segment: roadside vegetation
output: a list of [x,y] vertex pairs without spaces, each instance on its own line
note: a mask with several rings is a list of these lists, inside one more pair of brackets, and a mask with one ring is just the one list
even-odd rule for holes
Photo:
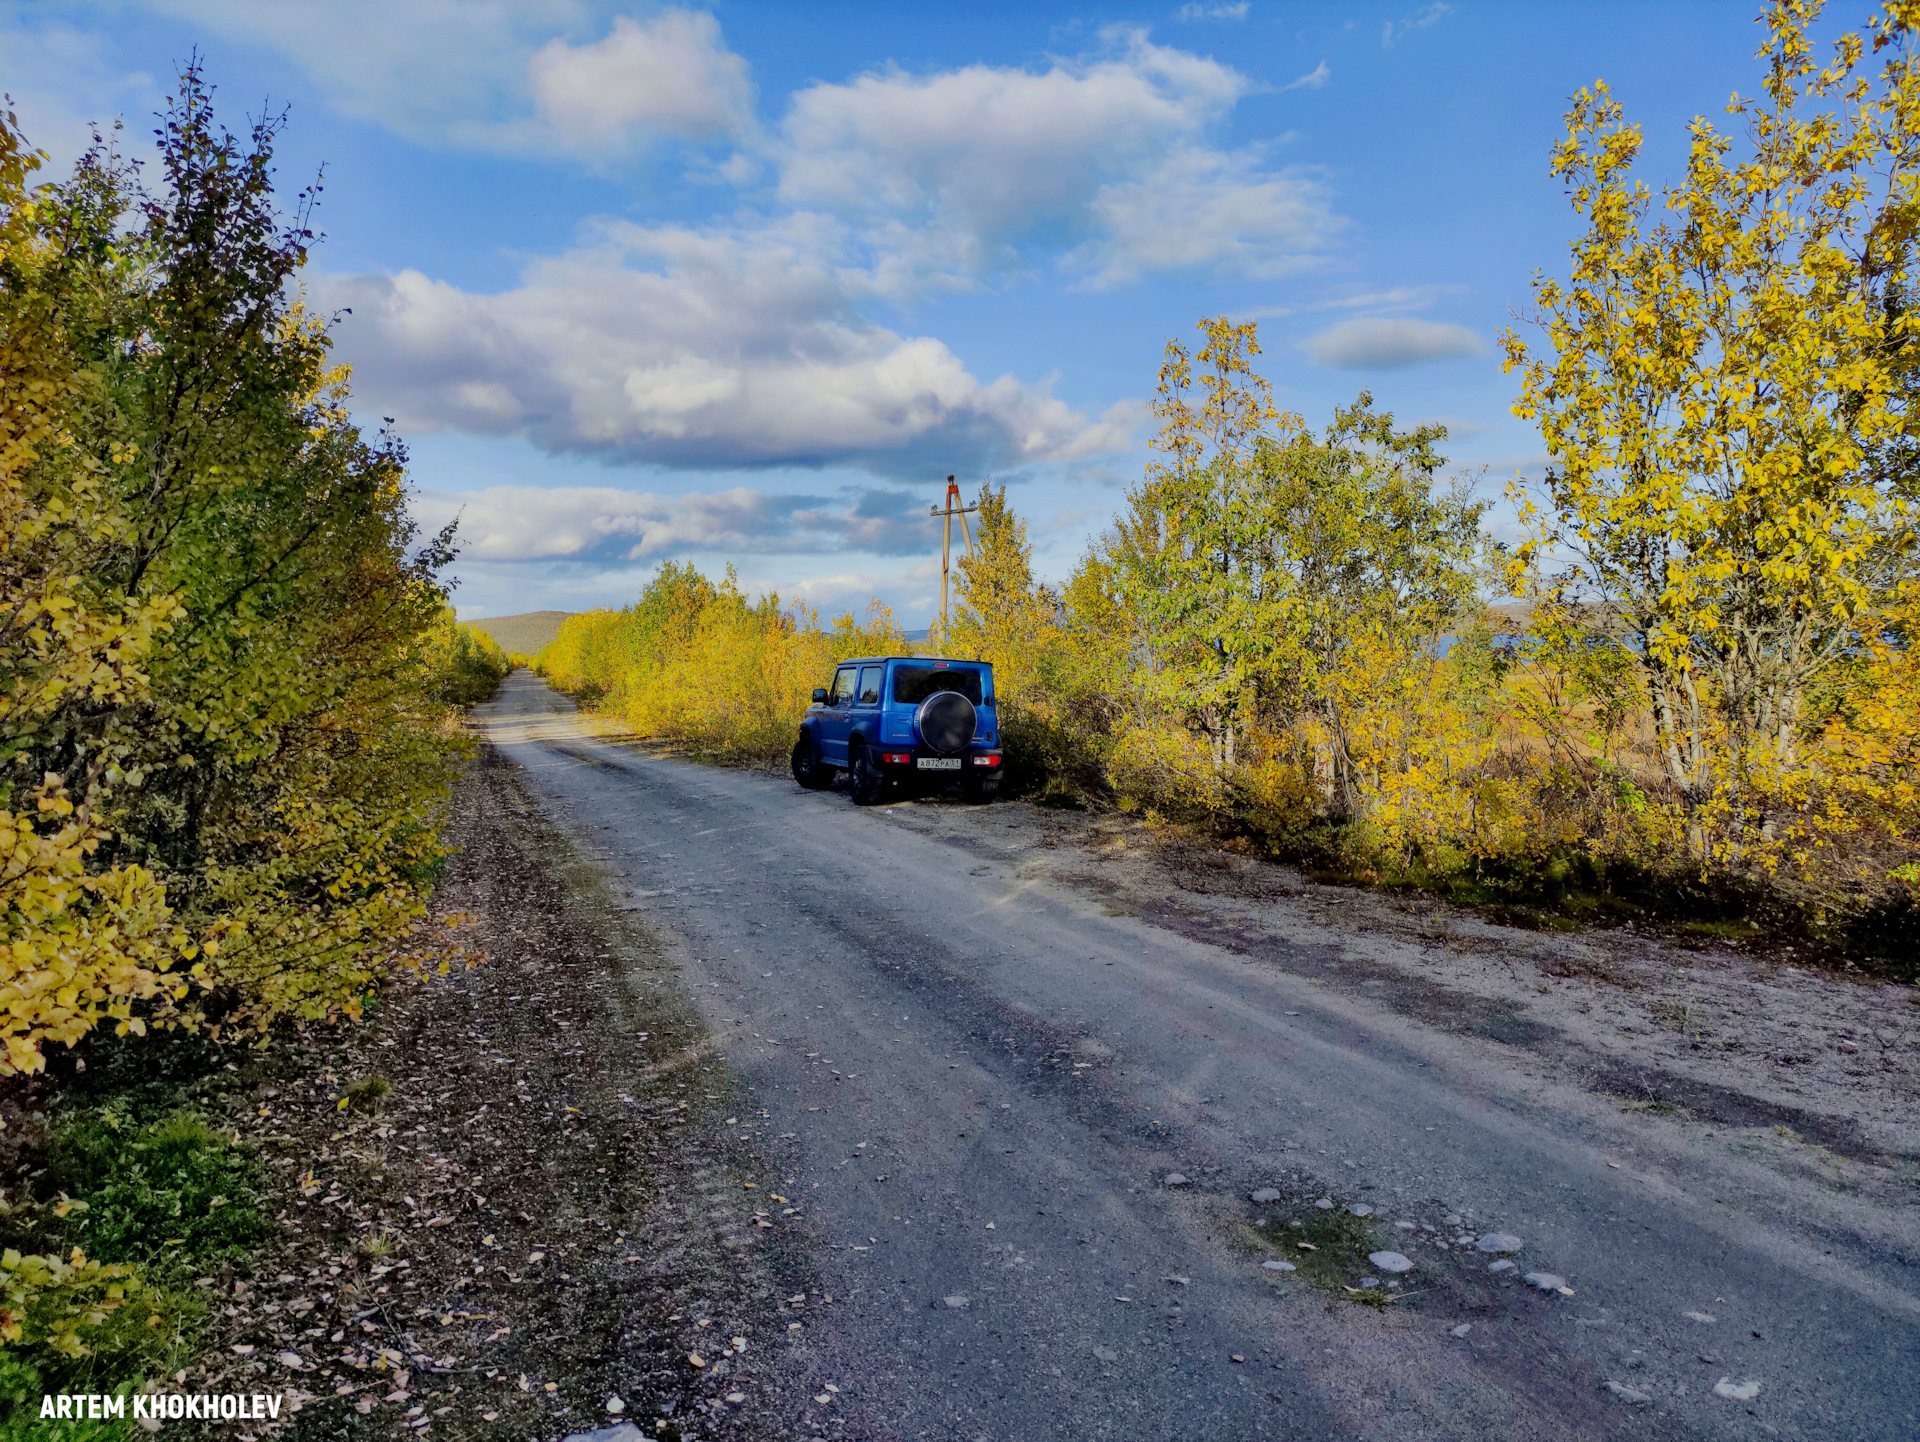
[[[942,648],[995,663],[1009,753],[1006,785],[1060,805],[1115,804],[1217,833],[1336,878],[1435,889],[1538,927],[1652,916],[1729,939],[1774,929],[1819,939],[1852,963],[1912,978],[1920,907],[1920,548],[1916,548],[1914,238],[1920,227],[1920,89],[1905,12],[1891,11],[1817,60],[1804,6],[1769,9],[1760,98],[1733,103],[1735,135],[1696,121],[1684,177],[1657,199],[1634,171],[1643,137],[1601,85],[1577,96],[1551,163],[1584,225],[1565,280],[1538,279],[1531,325],[1504,338],[1521,416],[1539,423],[1552,459],[1541,482],[1512,484],[1525,537],[1507,548],[1488,537],[1485,493],[1445,470],[1443,426],[1401,426],[1364,392],[1320,429],[1274,406],[1253,324],[1203,320],[1199,350],[1169,344],[1154,401],[1157,459],[1064,586],[1036,583],[1024,526],[1002,487],[982,489],[978,551],[961,563],[960,607]],[[557,685],[708,756],[772,764],[836,655],[890,649],[884,629],[817,625],[668,567],[633,610],[572,618],[541,662]]]
[[717,587],[689,564],[665,563],[633,606],[620,610],[597,610],[569,616],[538,659],[538,668],[553,684],[647,737],[672,741],[700,759],[773,768],[785,765],[798,721],[814,688],[824,684],[837,660],[848,656],[902,653],[906,644],[888,609],[875,601],[862,619],[846,614],[823,627],[816,613],[802,606],[783,607],[777,594],[749,601],[730,570]]
[[438,698],[449,705],[464,706],[489,698],[516,663],[489,634],[469,624],[455,622],[450,612],[443,612],[430,634],[431,655],[428,662],[431,675],[435,676]]
[[143,174],[108,135],[51,183],[9,113],[0,122],[0,854],[0,1427],[47,1390],[108,1390],[171,1370],[193,1355],[206,1313],[205,1275],[254,1251],[273,1232],[259,1157],[219,1118],[231,1107],[235,1048],[363,1012],[395,965],[421,967],[441,954],[420,931],[427,892],[448,850],[440,832],[448,790],[465,749],[454,707],[488,695],[509,666],[497,645],[455,622],[438,574],[451,557],[451,532],[422,538],[408,516],[402,443],[356,427],[324,326],[297,301],[315,190],[282,212],[272,192],[273,118],[236,139],[217,124],[204,77],[190,66],[163,120],[159,155]]

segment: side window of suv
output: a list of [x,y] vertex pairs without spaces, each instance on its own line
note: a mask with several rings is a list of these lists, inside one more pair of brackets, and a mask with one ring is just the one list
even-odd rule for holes
[[855,690],[856,668],[844,667],[837,670],[827,704],[834,706],[846,705],[851,699]]
[[858,702],[863,705],[879,703],[883,671],[883,667],[873,666],[861,668],[858,689]]

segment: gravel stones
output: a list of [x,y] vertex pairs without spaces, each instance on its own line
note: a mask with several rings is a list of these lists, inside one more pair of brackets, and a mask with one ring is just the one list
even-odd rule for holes
[[1413,1264],[1409,1258],[1395,1251],[1384,1250],[1370,1253],[1368,1259],[1370,1265],[1384,1272],[1399,1274],[1411,1270]]
[[1183,1174],[1176,1172],[1167,1175],[1164,1179],[1164,1184],[1169,1187],[1180,1187],[1188,1185],[1189,1179]]
[[954,1294],[945,1296],[942,1300],[945,1306],[952,1309],[964,1309],[968,1307],[970,1299],[966,1294]]
[[1472,1323],[1463,1323],[1449,1329],[1449,1335],[1457,1339],[1464,1338],[1472,1331]]
[[1262,1188],[1251,1192],[1250,1199],[1255,1203],[1268,1203],[1280,1200],[1282,1194],[1275,1188]]
[[1263,1268],[1270,1271],[1283,1273],[1297,1270],[1295,1264],[1289,1262],[1276,1260],[1269,1260],[1262,1264]]
[[1559,1275],[1546,1272],[1535,1272],[1526,1274],[1524,1280],[1530,1285],[1540,1290],[1548,1292],[1558,1291],[1566,1286],[1565,1279]]
[[1374,1211],[1370,1204],[1362,1203],[1349,1204],[1347,1209],[1350,1214],[1360,1218],[1372,1215]]
[[1637,1404],[1651,1401],[1651,1395],[1647,1392],[1610,1380],[1604,1385],[1610,1393],[1624,1401]]
[[1514,1253],[1522,1249],[1523,1243],[1520,1237],[1510,1234],[1496,1232],[1481,1235],[1475,1244],[1480,1251],[1492,1253]]
[[1510,1260],[1503,1259],[1490,1264],[1488,1271],[1496,1273],[1503,1272],[1515,1269],[1516,1264]]
[[1713,1389],[1716,1395],[1732,1400],[1741,1401],[1751,1401],[1756,1397],[1761,1389],[1761,1383],[1757,1380],[1746,1379],[1736,1382],[1729,1377],[1723,1376],[1715,1384]]
[[1315,1201],[1314,1206],[1319,1209],[1328,1211],[1333,1210],[1335,1204],[1330,1197],[1323,1197]]

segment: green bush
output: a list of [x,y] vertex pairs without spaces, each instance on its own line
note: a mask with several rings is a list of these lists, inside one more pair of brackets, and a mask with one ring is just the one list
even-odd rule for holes
[[[121,1104],[59,1116],[23,1157],[0,1218],[0,1437],[34,1425],[42,1391],[97,1392],[177,1366],[207,1302],[190,1283],[211,1267],[243,1259],[272,1234],[262,1203],[264,1171],[256,1155],[192,1111],[178,1110],[152,1121],[138,1122]],[[73,1424],[72,1438],[121,1435],[93,1424]]]
[[435,690],[442,700],[454,705],[470,705],[489,699],[512,668],[512,663],[496,641],[488,634],[469,624],[459,623],[448,613],[433,634]]
[[68,1238],[91,1254],[112,1261],[185,1266],[198,1270],[243,1256],[271,1235],[271,1225],[259,1206],[263,1180],[259,1159],[194,1113],[181,1111],[153,1124],[137,1126],[109,1107],[59,1124],[50,1134],[36,1190],[43,1198],[60,1193],[83,1203],[62,1220]]

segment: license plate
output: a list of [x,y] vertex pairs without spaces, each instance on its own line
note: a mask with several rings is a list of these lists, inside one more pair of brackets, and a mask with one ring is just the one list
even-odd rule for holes
[[922,757],[916,759],[916,768],[924,770],[959,770],[962,766],[961,758],[932,758]]

